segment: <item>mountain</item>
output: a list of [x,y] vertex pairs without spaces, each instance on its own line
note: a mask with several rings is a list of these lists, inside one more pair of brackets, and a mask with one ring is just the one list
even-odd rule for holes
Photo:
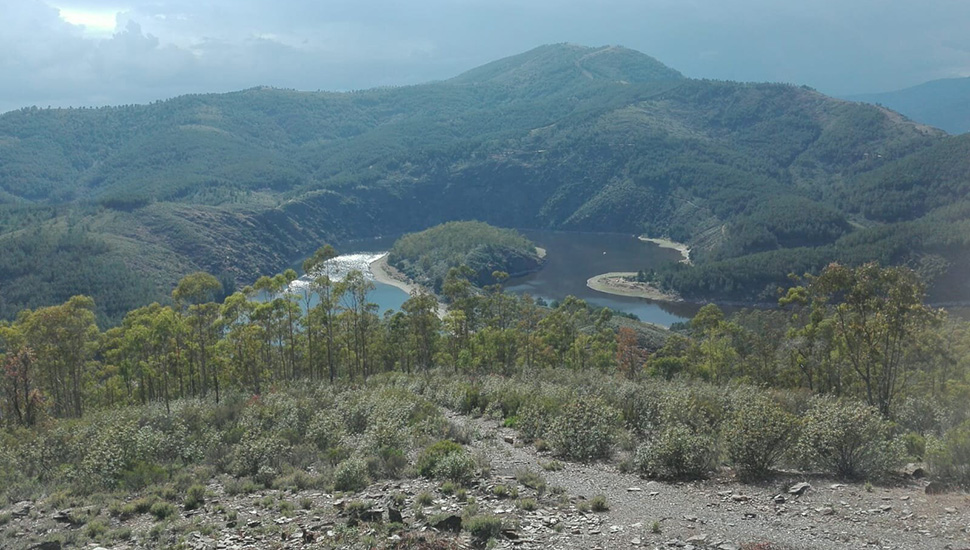
[[970,78],[952,78],[931,81],[912,87],[896,91],[849,96],[845,99],[882,105],[899,112],[912,119],[944,130],[952,134],[959,134],[970,132]]
[[[474,69],[447,81],[345,93],[315,93],[259,88],[232,93],[185,96],[151,104],[95,109],[24,109],[0,116],[0,316],[10,318],[21,308],[61,302],[75,292],[94,295],[102,321],[111,322],[136,305],[166,296],[179,276],[199,268],[218,275],[230,287],[287,267],[325,242],[419,230],[450,220],[475,219],[502,226],[663,234],[691,244],[696,265],[665,268],[657,277],[696,299],[768,300],[791,272],[817,271],[829,261],[909,263],[957,285],[938,296],[970,297],[968,282],[944,277],[968,266],[965,241],[935,238],[964,219],[962,158],[953,158],[954,169],[936,173],[926,165],[964,142],[881,107],[830,98],[806,87],[688,79],[649,56],[621,47],[593,48],[562,44],[546,46]],[[932,195],[944,189],[952,190],[944,205]],[[929,171],[899,183],[916,167]]]

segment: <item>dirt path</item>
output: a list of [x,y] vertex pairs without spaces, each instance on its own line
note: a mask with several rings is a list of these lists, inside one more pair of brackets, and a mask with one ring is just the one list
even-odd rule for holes
[[[571,495],[589,498],[601,493],[606,496],[611,509],[590,522],[581,516],[560,532],[535,533],[533,547],[551,549],[664,547],[732,549],[748,543],[767,542],[796,549],[878,548],[908,550],[970,548],[970,499],[966,494],[926,495],[922,483],[890,488],[877,487],[868,493],[862,485],[846,485],[827,479],[809,479],[813,488],[800,497],[785,494],[785,503],[775,503],[775,497],[799,478],[762,486],[741,485],[731,480],[713,480],[691,483],[661,483],[618,472],[613,465],[564,463],[564,470],[543,472],[538,464],[551,458],[536,452],[534,446],[515,444],[516,433],[491,421],[455,417],[477,430],[483,436],[472,444],[491,459],[494,476],[512,476],[516,469],[527,467],[542,472],[550,487],[561,486]],[[659,522],[660,533],[651,532],[654,521]]]

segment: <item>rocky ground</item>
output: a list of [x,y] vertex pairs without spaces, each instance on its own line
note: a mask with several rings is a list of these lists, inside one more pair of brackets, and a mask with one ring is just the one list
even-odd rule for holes
[[[266,490],[229,494],[219,479],[209,484],[204,504],[194,511],[175,506],[171,517],[160,519],[154,510],[123,514],[98,501],[69,506],[63,497],[15,504],[0,510],[0,548],[38,548],[49,550],[68,547],[133,549],[166,547],[196,549],[291,548],[471,548],[477,545],[468,530],[460,530],[462,515],[475,508],[479,516],[502,518],[502,533],[489,544],[492,548],[553,549],[669,548],[734,550],[879,548],[884,549],[970,549],[970,497],[964,493],[927,494],[925,481],[910,478],[888,487],[843,484],[834,480],[788,476],[763,485],[740,484],[728,473],[711,480],[689,483],[662,483],[619,472],[614,465],[561,463],[516,440],[516,434],[492,421],[454,417],[476,433],[469,447],[491,467],[491,475],[462,493],[422,478],[374,484],[360,493],[336,495],[317,490]],[[598,495],[605,497],[605,510],[595,502]]]

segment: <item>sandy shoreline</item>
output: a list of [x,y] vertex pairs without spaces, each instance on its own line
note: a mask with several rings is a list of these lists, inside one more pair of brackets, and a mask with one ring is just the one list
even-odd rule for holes
[[[400,289],[412,296],[423,293],[434,295],[433,291],[411,281],[407,276],[394,267],[388,264],[387,259],[388,255],[386,253],[369,264],[369,268],[375,280],[381,283],[390,285]],[[447,307],[439,298],[438,303],[437,314],[439,318],[443,318],[447,311]]]
[[402,290],[408,294],[413,295],[421,291],[426,289],[410,281],[405,275],[395,268],[387,263],[388,254],[386,253],[370,263],[369,268],[375,280],[379,282],[393,286]]
[[637,273],[629,272],[611,272],[595,276],[587,280],[587,287],[596,291],[615,295],[644,298],[655,301],[674,302],[680,302],[684,300],[677,293],[663,291],[648,283],[643,283],[627,280],[627,277],[635,277]]
[[637,237],[642,241],[650,242],[655,244],[662,248],[666,248],[678,251],[682,256],[681,262],[690,265],[691,263],[690,254],[691,250],[686,244],[680,243],[664,238],[652,238],[644,236]]

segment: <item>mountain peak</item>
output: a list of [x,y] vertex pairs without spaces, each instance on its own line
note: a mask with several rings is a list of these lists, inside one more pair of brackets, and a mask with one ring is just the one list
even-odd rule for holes
[[451,82],[468,84],[477,83],[493,83],[514,86],[560,83],[564,84],[573,81],[603,81],[632,83],[679,79],[684,78],[682,74],[647,55],[621,46],[605,46],[596,48],[567,43],[540,46],[529,51],[492,62],[466,72],[452,79]]

